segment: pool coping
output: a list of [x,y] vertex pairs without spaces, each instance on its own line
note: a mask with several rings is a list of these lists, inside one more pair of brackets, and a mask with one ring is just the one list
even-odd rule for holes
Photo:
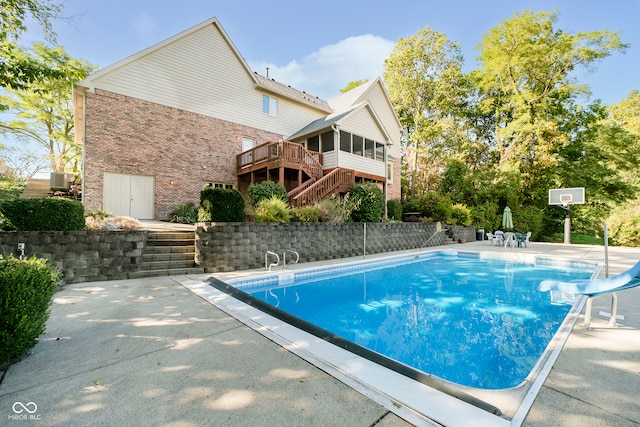
[[[301,330],[277,318],[231,296],[206,282],[190,280],[180,283],[194,293],[256,331],[338,379],[408,421],[417,425],[435,423],[448,426],[467,425],[471,418],[481,425],[494,426],[518,426],[524,421],[535,398],[549,374],[579,316],[586,299],[582,298],[577,300],[540,358],[523,383],[511,389],[485,390],[450,383],[461,392],[500,408],[504,414],[499,416],[429,386],[343,349],[312,334]],[[534,263],[539,259],[550,260],[548,256],[537,254],[497,254],[493,252],[473,251],[455,251],[463,253],[477,254],[483,259],[497,259]],[[255,272],[249,276],[260,274],[261,279],[292,271],[283,270],[275,272]],[[361,265],[363,260],[340,262],[341,268],[349,268],[349,264]],[[416,254],[387,255],[384,259],[405,258]],[[583,262],[582,260],[553,258],[562,262]],[[418,253],[442,254],[443,250],[431,250]],[[230,279],[228,283],[247,280],[246,276],[242,279]],[[325,267],[310,267],[303,270],[321,269]],[[379,262],[380,258],[364,262]],[[450,382],[438,379],[446,384]]]

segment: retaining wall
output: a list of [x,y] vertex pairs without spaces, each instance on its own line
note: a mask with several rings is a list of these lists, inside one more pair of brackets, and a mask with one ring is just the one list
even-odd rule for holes
[[[447,244],[447,237],[444,232],[433,236],[438,226],[433,223],[308,223],[198,223],[196,233],[196,262],[208,272],[224,272],[265,267],[265,252],[273,251],[282,258],[285,251],[291,249],[299,253],[301,263],[350,257],[409,249]],[[451,227],[450,236],[457,240],[464,237],[467,241],[475,241],[475,227]],[[292,259],[293,255],[288,254],[287,258]]]
[[7,257],[10,253],[17,257],[21,255],[17,248],[19,243],[25,243],[25,256],[30,257],[34,255],[40,258],[51,259],[56,267],[62,271],[66,283],[88,282],[93,281],[127,279],[129,271],[139,271],[142,259],[142,251],[146,247],[147,231],[121,231],[40,231],[0,232],[0,254]]
[[[301,263],[350,257],[446,244],[447,238],[444,232],[434,235],[437,226],[433,223],[325,223],[198,223],[196,227],[196,263],[210,273],[252,269],[264,267],[266,251],[275,251],[281,258],[286,248],[299,252]],[[25,243],[25,255],[51,259],[56,267],[62,271],[66,283],[72,283],[124,279],[128,278],[128,273],[140,270],[143,251],[146,247],[148,230],[131,231],[66,231],[30,232],[0,232],[0,254],[19,256],[18,243]],[[475,227],[449,227],[449,235],[457,241],[461,238],[471,241],[475,241]],[[293,255],[288,253],[287,259],[292,261]]]

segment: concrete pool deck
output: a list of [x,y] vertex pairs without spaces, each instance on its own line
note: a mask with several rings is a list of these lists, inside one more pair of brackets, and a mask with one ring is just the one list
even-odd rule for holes
[[[223,273],[73,284],[56,294],[46,332],[28,357],[10,366],[4,374],[0,386],[0,417],[12,426],[29,421],[48,426],[113,425],[160,426],[245,425],[330,426],[405,426],[409,424],[397,415],[254,331],[186,289],[180,283],[191,280],[205,280],[212,276],[222,279],[256,272]],[[626,317],[612,328],[598,312],[610,310],[610,296],[594,299],[591,329],[583,329],[581,315],[522,425],[527,426],[640,426],[640,287],[620,293],[618,314]],[[604,248],[592,246],[533,243],[527,249],[492,247],[486,241],[455,245],[447,248],[476,251],[526,252],[556,257],[604,261]],[[640,257],[640,249],[609,248],[609,274],[616,274],[633,265]]]

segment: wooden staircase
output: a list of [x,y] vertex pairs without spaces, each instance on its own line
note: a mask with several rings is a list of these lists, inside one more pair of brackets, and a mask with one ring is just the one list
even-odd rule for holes
[[192,231],[150,231],[147,236],[147,244],[142,256],[142,262],[140,271],[135,272],[131,272],[127,275],[130,279],[152,277],[204,273],[204,269],[199,267],[195,263],[195,233]]
[[300,207],[313,204],[325,197],[332,194],[347,192],[355,182],[355,171],[349,169],[337,168],[317,180],[309,180],[294,189],[288,193],[289,202],[292,207]]

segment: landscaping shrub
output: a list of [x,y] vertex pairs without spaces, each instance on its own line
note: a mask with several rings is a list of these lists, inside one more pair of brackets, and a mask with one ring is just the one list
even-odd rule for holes
[[198,211],[198,221],[209,222],[242,222],[244,218],[245,201],[240,192],[234,189],[216,189],[208,187],[201,191],[200,200],[200,205]]
[[451,208],[451,223],[454,224],[464,226],[470,226],[472,223],[471,211],[466,205],[462,204],[454,204]]
[[303,206],[305,207],[295,208],[291,211],[291,220],[297,222],[319,222],[321,217],[322,212],[318,207],[314,206]]
[[450,199],[446,196],[434,192],[430,192],[414,200],[412,207],[415,207],[415,211],[420,212],[420,216],[431,220],[432,221],[438,221],[446,223],[451,220],[451,212],[452,204]]
[[398,200],[394,199],[387,200],[387,215],[389,220],[402,221],[403,209],[402,204]]
[[269,199],[265,199],[259,202],[255,209],[255,222],[275,222],[288,223],[290,220],[290,210],[288,205],[289,204],[275,195]]
[[354,222],[381,222],[384,210],[384,196],[382,190],[376,185],[371,182],[366,184],[356,184],[352,186],[349,192],[349,202],[353,209],[351,213],[351,217]]
[[61,277],[60,273],[53,268],[50,261],[33,257],[25,260],[20,260],[11,255],[7,258],[0,257],[0,365],[10,362],[24,355],[36,344],[38,336],[45,331],[45,325],[49,315],[48,309],[51,304],[53,295],[57,287]]
[[607,220],[608,226],[608,237],[613,245],[632,247],[636,247],[640,246],[640,208],[637,206],[632,206],[625,209],[618,211]]
[[350,211],[347,206],[347,203],[342,199],[338,197],[334,197],[332,198],[326,198],[319,201],[314,205],[320,214],[320,222],[332,223],[341,222],[346,222],[350,217]]
[[85,226],[84,208],[82,202],[59,198],[43,198],[39,199],[17,199],[4,202],[0,206],[0,211],[10,222],[15,229],[19,231],[51,231],[82,230]]
[[184,203],[177,207],[170,215],[170,222],[188,224],[193,224],[197,222],[198,218],[198,210],[193,202],[187,202],[189,203]]
[[284,186],[277,182],[271,181],[264,181],[258,184],[251,184],[248,189],[249,203],[256,208],[262,200],[270,199],[275,196],[286,202],[288,202],[287,192]]
[[12,200],[19,198],[21,192],[24,190],[25,184],[24,182],[17,181],[14,179],[0,174],[0,202]]

